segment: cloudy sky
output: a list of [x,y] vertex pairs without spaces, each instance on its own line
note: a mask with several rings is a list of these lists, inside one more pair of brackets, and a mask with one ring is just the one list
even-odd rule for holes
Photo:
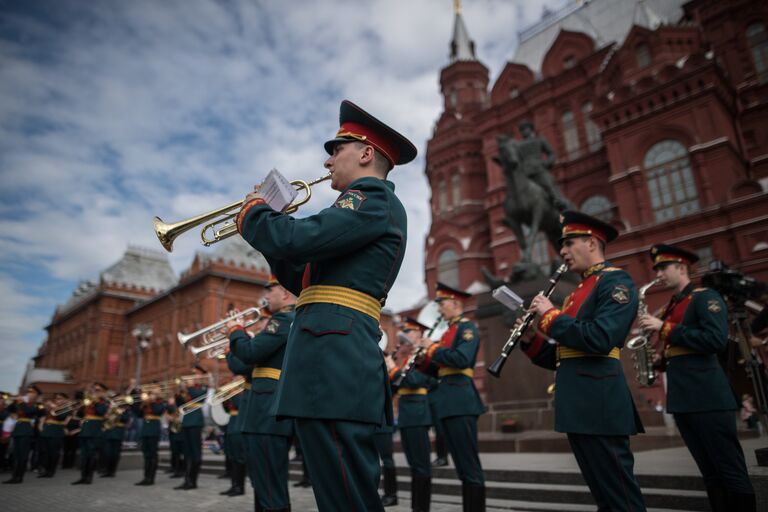
[[[421,153],[418,159],[391,175],[409,215],[409,242],[404,265],[388,304],[393,309],[407,308],[423,297],[423,244],[430,220],[423,151],[442,106],[437,77],[447,62],[454,15],[452,0],[289,1],[119,0],[0,0],[0,347],[0,389],[16,390],[28,361],[44,339],[46,326],[57,304],[65,302],[80,279],[96,279],[99,272],[119,259],[129,244],[159,248],[150,223],[155,214],[174,221],[239,199],[274,166],[290,179],[313,178],[323,174],[323,141],[336,132],[339,101],[348,97],[412,138]],[[464,0],[463,15],[481,60],[490,68],[492,81],[515,52],[517,30],[539,19],[544,3],[556,8],[567,0]],[[177,273],[187,268],[199,246],[194,235],[179,239],[170,260]],[[307,215],[330,203],[337,194],[321,185],[313,202],[300,215]]]

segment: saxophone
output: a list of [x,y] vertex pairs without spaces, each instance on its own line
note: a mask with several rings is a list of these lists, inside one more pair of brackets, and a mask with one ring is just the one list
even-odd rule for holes
[[[650,386],[654,383],[657,377],[656,372],[653,367],[653,361],[654,349],[649,339],[653,331],[643,330],[639,335],[634,337],[627,341],[626,347],[633,351],[633,364],[636,374],[636,379],[641,385]],[[648,289],[660,282],[659,277],[650,282],[640,288],[638,293],[639,299],[638,316],[646,315],[648,312],[648,307],[645,298]]]

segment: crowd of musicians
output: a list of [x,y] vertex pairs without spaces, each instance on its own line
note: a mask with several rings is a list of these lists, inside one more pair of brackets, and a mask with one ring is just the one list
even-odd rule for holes
[[[402,264],[406,232],[405,211],[386,176],[393,167],[414,159],[417,150],[403,136],[347,100],[341,106],[339,133],[325,144],[333,188],[341,193],[332,207],[300,220],[276,210],[257,190],[247,196],[236,219],[237,232],[264,255],[274,273],[254,321],[235,313],[216,325],[216,337],[236,385],[224,404],[230,415],[225,442],[231,486],[220,494],[243,495],[247,477],[253,490],[255,511],[289,511],[289,453],[294,439],[300,440],[306,485],[311,485],[320,511],[371,511],[398,504],[398,486],[393,454],[393,435],[397,430],[410,471],[411,510],[430,510],[433,467],[446,465],[449,453],[462,486],[463,511],[485,511],[485,479],[478,448],[477,418],[486,411],[473,381],[480,339],[476,324],[463,314],[470,293],[439,283],[432,291],[445,327],[441,336],[415,318],[401,318],[398,350],[384,355],[379,345],[381,308]],[[645,506],[628,438],[644,431],[621,365],[620,352],[636,324],[653,345],[653,370],[667,372],[667,407],[703,477],[712,511],[755,511],[756,503],[736,429],[737,401],[716,356],[728,344],[728,307],[716,290],[695,286],[689,273],[697,255],[676,246],[657,244],[649,253],[649,265],[671,292],[667,306],[656,316],[641,308],[638,288],[627,272],[605,261],[606,246],[619,235],[611,225],[577,211],[563,213],[560,257],[581,282],[562,305],[554,305],[545,292],[534,297],[526,311],[536,319],[520,341],[521,350],[537,365],[555,372],[555,430],[566,434],[582,474],[600,511],[642,511]],[[157,485],[158,449],[163,415],[171,424],[172,471],[183,480],[175,489],[196,489],[201,462],[202,403],[211,383],[201,366],[167,398],[167,385],[140,387],[114,397],[98,382],[71,402],[65,394],[43,402],[34,386],[4,409],[17,419],[12,438],[14,469],[10,483],[22,482],[34,438],[39,477],[53,477],[62,452],[64,468],[72,466],[72,438],[79,437],[81,477],[74,484],[90,484],[98,466],[106,477],[116,474],[124,428],[130,414],[142,420],[143,479],[136,485]],[[438,453],[434,462],[431,455],[434,436]],[[397,418],[393,413],[393,397],[397,397]]]

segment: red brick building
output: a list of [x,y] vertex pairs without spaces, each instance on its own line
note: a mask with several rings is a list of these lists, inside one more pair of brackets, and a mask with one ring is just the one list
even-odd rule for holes
[[[488,290],[481,273],[483,265],[498,276],[507,276],[519,256],[517,240],[502,222],[506,188],[501,169],[492,159],[497,153],[496,134],[503,133],[519,138],[518,122],[531,119],[538,135],[547,139],[558,156],[552,172],[563,194],[581,210],[603,218],[619,228],[620,238],[608,248],[609,261],[629,271],[639,285],[653,279],[647,252],[653,243],[679,244],[701,255],[700,273],[712,259],[718,259],[762,281],[768,281],[768,9],[768,2],[743,0],[644,1],[630,0],[596,0],[572,3],[519,34],[521,40],[515,55],[492,84],[460,13],[456,15],[450,62],[439,74],[444,106],[427,146],[425,171],[431,188],[432,223],[426,242],[425,272],[430,294],[438,280],[478,293]],[[556,256],[541,237],[533,257],[545,265]],[[653,312],[669,294],[655,290],[648,299]],[[485,379],[481,363],[476,378],[481,387]]]

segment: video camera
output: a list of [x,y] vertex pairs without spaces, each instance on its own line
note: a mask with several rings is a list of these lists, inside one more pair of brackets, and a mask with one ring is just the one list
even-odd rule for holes
[[738,271],[730,268],[722,262],[718,260],[713,260],[710,263],[708,272],[702,277],[702,284],[707,287],[714,289],[724,296],[728,297],[733,303],[742,304],[748,300],[760,300],[766,292],[766,284],[761,282]]

